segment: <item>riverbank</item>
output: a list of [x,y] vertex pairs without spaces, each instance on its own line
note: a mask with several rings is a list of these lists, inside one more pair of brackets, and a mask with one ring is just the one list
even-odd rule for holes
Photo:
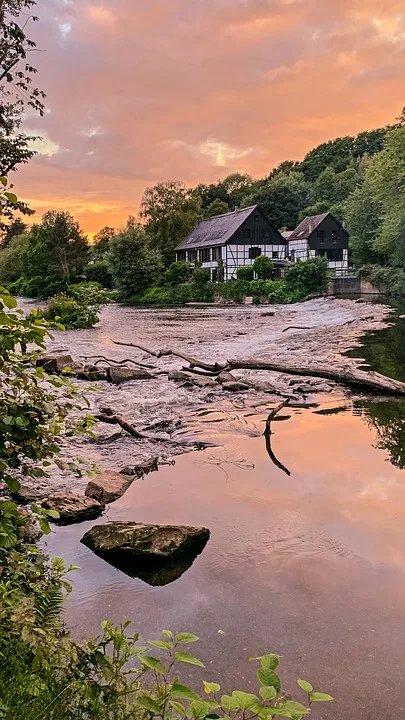
[[[287,306],[231,306],[166,309],[143,309],[114,305],[103,308],[99,324],[94,329],[63,332],[56,330],[48,347],[51,353],[70,353],[76,361],[103,356],[118,362],[130,358],[168,370],[178,369],[183,363],[176,358],[168,357],[158,361],[142,351],[113,344],[113,340],[138,344],[154,349],[170,347],[208,362],[251,357],[271,361],[321,362],[335,367],[345,365],[355,368],[361,361],[357,359],[342,359],[342,354],[357,346],[363,331],[380,329],[386,326],[389,312],[387,306],[342,299],[321,298]],[[197,387],[174,381],[163,375],[150,380],[137,380],[117,386],[102,382],[91,385],[83,381],[77,383],[89,399],[91,413],[107,406],[117,411],[136,427],[142,429],[170,424],[173,440],[217,441],[215,429],[202,429],[198,419],[205,410],[216,408],[230,418],[236,407],[256,411],[257,406],[272,406],[279,401],[279,395],[271,392],[269,386],[274,387],[277,393],[292,395],[295,399],[291,404],[310,405],[316,401],[318,395],[338,391],[335,383],[320,378],[294,377],[285,373],[256,371],[235,371],[234,376],[253,382],[256,388],[239,392],[228,392],[219,386]],[[112,440],[107,440],[120,429],[99,423],[94,440],[71,440],[65,449],[69,456],[84,456],[102,470],[119,470],[125,466],[138,465],[157,455],[164,461],[186,450],[174,442],[152,443],[145,440],[135,440],[124,433]],[[36,487],[83,492],[88,480],[54,468],[50,480],[39,480]],[[338,392],[342,397],[350,395],[347,388],[339,386]]]

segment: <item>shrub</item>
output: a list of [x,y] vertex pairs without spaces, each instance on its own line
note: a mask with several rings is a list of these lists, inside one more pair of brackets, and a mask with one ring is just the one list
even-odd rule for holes
[[210,280],[210,270],[207,268],[205,268],[197,266],[194,270],[193,275],[193,279],[194,283],[201,285],[202,285],[209,282]]
[[177,285],[185,282],[191,279],[192,275],[192,267],[190,263],[184,262],[173,262],[170,266],[166,271],[165,276],[165,281],[170,284]]
[[393,295],[405,295],[405,273],[402,268],[374,265],[365,265],[359,269],[358,274],[359,277],[367,280],[378,288],[380,288],[382,292]]
[[257,275],[259,279],[267,279],[270,277],[271,271],[274,267],[274,263],[267,255],[261,255],[254,259],[253,266],[253,270]]
[[110,303],[113,301],[114,291],[110,291],[104,288],[98,282],[89,282],[87,283],[82,283],[70,285],[68,293],[70,296],[82,302],[95,307]]
[[237,280],[248,281],[252,281],[254,276],[254,274],[253,267],[249,266],[242,266],[237,269]]
[[52,324],[61,325],[66,329],[84,329],[93,327],[99,320],[98,313],[99,309],[99,305],[88,305],[86,302],[70,296],[65,293],[61,293],[51,298],[47,310],[40,313],[40,316]]
[[84,273],[86,277],[89,282],[95,282],[99,283],[102,287],[110,289],[113,287],[113,279],[111,271],[108,262],[105,260],[99,260],[101,261],[94,262],[88,265],[85,269]]
[[46,299],[58,293],[67,291],[68,287],[68,277],[57,279],[53,278],[36,276],[29,278],[22,277],[14,283],[8,285],[8,289],[12,294],[22,296],[41,299]]
[[181,677],[184,666],[206,667],[188,648],[200,638],[189,632],[174,633],[165,629],[157,639],[140,643],[138,634],[127,633],[129,622],[117,627],[107,621],[102,623],[102,635],[95,640],[78,646],[64,630],[61,618],[63,600],[70,587],[65,578],[66,571],[61,558],[54,558],[50,566],[38,551],[23,550],[10,552],[0,587],[0,657],[1,714],[5,720],[20,718],[27,720],[128,720],[133,717],[139,720],[177,720],[202,720],[213,717],[233,719],[247,717],[264,719],[281,716],[293,720],[302,720],[318,703],[334,700],[329,694],[316,692],[308,681],[298,680],[300,700],[291,699],[282,690],[278,669],[280,657],[270,653],[254,658],[258,689],[256,693],[236,690],[224,695],[220,685],[210,678],[201,682],[200,692],[185,685]]
[[328,271],[327,262],[324,258],[319,257],[304,261],[299,261],[290,268],[286,276],[286,280],[289,286],[303,296],[313,293],[323,293],[327,290],[328,284]]

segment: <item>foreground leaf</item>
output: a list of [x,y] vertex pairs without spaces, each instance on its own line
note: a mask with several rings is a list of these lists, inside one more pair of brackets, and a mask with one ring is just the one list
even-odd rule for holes
[[199,666],[204,668],[205,666],[201,661],[190,654],[189,653],[181,652],[175,652],[174,658],[176,662],[182,662],[191,664]]

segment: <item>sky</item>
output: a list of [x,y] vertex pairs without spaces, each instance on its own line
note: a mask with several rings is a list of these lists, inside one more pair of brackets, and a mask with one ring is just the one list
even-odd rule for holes
[[178,180],[189,186],[221,179],[235,170],[262,177],[284,159],[300,160],[310,148],[326,140],[392,123],[405,103],[405,5],[401,0],[152,0],[39,0],[36,11],[41,21],[32,26],[31,36],[37,41],[39,52],[29,58],[39,67],[36,82],[47,94],[45,117],[26,114],[25,128],[44,138],[37,143],[38,156],[12,177],[18,194],[36,210],[35,221],[48,209],[70,210],[90,236],[106,225],[120,227],[131,213],[136,216],[144,188],[161,181]]

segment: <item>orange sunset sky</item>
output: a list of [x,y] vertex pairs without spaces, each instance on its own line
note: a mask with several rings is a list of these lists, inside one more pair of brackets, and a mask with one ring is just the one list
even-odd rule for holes
[[39,0],[37,10],[40,20],[30,32],[41,51],[36,56],[37,84],[47,92],[47,111],[44,118],[27,114],[24,127],[43,136],[36,158],[12,177],[18,194],[36,210],[35,220],[47,209],[66,209],[73,213],[90,235],[105,225],[120,226],[129,214],[136,214],[144,188],[159,181],[180,180],[190,185],[219,179],[236,170],[262,176],[283,159],[300,159],[312,146],[338,135],[351,134],[392,122],[405,104],[405,0],[128,0]]

